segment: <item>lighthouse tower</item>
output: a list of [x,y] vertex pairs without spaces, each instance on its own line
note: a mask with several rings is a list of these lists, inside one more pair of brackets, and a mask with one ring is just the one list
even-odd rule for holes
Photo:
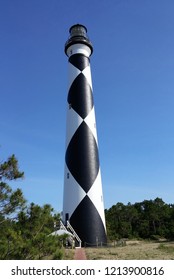
[[90,64],[90,57],[93,51],[93,47],[87,35],[87,30],[85,26],[78,24],[72,26],[69,31],[71,35],[65,45],[65,52],[69,59],[69,79],[67,103],[67,120],[66,143],[65,163],[64,184],[63,213],[63,218],[64,224],[69,223],[80,238],[83,245],[90,246],[103,243],[106,243],[106,232],[104,210],[101,177],[98,150],[98,146],[92,87]]

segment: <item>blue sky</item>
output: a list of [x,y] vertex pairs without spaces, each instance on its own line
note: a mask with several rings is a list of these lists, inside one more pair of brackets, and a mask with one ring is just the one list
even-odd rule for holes
[[66,119],[67,75],[67,58],[64,53],[64,45],[69,35],[69,29],[73,24],[80,23],[87,27],[89,36],[93,44],[94,52],[91,58],[91,63],[100,157],[105,207],[106,209],[119,202],[130,203],[161,197],[166,203],[174,203],[174,37],[173,33],[174,23],[174,0],[91,0],[87,1],[41,0],[0,0],[0,139],[0,161],[4,160],[13,153],[18,157],[20,169],[25,172],[25,179],[11,184],[14,188],[18,187],[22,189],[27,200],[42,205],[49,202],[58,212],[62,210]]

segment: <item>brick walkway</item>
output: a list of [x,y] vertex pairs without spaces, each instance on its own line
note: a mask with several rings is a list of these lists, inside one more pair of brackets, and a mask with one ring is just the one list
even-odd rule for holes
[[76,248],[75,251],[74,260],[87,260],[84,248]]

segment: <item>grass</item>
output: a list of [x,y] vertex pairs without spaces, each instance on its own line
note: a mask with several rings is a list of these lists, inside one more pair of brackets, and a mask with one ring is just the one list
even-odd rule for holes
[[66,249],[65,248],[64,253],[63,259],[68,260],[73,260],[74,259],[75,249]]
[[168,254],[173,254],[174,256],[174,244],[169,245],[167,244],[160,244],[158,247],[158,249],[162,251],[163,252],[164,252]]
[[72,260],[74,259],[75,249],[71,249],[61,248],[62,249],[58,249],[56,253],[54,255],[50,255],[43,258],[45,260]]
[[121,247],[99,248],[85,248],[87,259],[90,260],[142,260],[170,260],[174,259],[174,243],[172,242],[164,242],[164,243],[148,241],[127,241],[125,246]]

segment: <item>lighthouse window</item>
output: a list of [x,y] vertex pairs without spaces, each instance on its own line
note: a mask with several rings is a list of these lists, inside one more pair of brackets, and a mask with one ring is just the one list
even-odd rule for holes
[[67,173],[67,179],[69,179],[69,173]]

